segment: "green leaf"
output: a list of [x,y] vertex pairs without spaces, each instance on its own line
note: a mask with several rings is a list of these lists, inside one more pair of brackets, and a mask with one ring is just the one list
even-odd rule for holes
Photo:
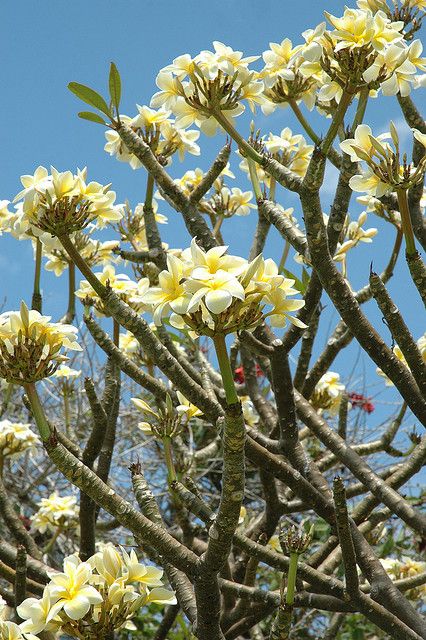
[[74,82],[70,82],[68,85],[69,90],[73,93],[84,102],[96,108],[110,117],[112,115],[108,106],[103,97],[91,88],[81,84]]
[[110,96],[113,104],[118,112],[119,107],[121,98],[121,80],[120,75],[115,64],[112,61],[110,65],[109,82],[109,86]]
[[106,121],[100,116],[97,114],[92,112],[86,111],[82,112],[79,112],[78,115],[80,118],[94,122],[105,125],[107,125]]
[[286,269],[283,269],[283,273],[287,279],[288,278],[289,278],[295,281],[294,287],[301,293],[303,294],[305,292],[306,288],[306,287],[302,281],[295,275],[290,271]]
[[302,281],[306,289],[307,285],[308,286],[310,279],[310,275],[308,271],[303,266],[302,273]]

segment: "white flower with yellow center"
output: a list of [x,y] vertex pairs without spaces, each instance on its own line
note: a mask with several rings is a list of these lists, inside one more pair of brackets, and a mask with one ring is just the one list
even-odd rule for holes
[[244,192],[238,188],[232,188],[230,191],[228,206],[233,213],[238,216],[245,216],[249,214],[251,209],[257,209],[256,205],[251,202],[253,195],[252,191],[248,191]]
[[58,368],[51,377],[57,378],[74,379],[78,378],[81,374],[81,370],[77,370],[70,367],[62,363]]
[[38,505],[41,508],[31,517],[32,525],[32,530],[44,533],[47,529],[53,532],[59,527],[66,528],[75,527],[77,524],[79,511],[77,505],[77,499],[73,496],[60,496],[54,491],[48,498],[42,498]]
[[340,375],[335,372],[329,371],[322,376],[317,384],[315,389],[320,393],[326,393],[333,398],[337,398],[344,391],[345,387],[340,381]]
[[244,396],[240,398],[242,406],[243,415],[245,423],[250,427],[254,428],[259,422],[259,417],[255,410],[253,403],[249,397],[250,396]]
[[402,40],[403,36],[401,32],[404,22],[391,22],[384,12],[380,11],[373,15],[370,11],[366,11],[359,9],[352,9],[346,8],[342,17],[337,17],[325,12],[325,16],[335,29],[330,35],[338,41],[334,48],[337,51],[347,48],[354,49],[370,45],[379,52],[387,45],[396,41]]
[[119,340],[119,349],[127,355],[131,355],[135,353],[139,350],[139,343],[135,337],[131,332],[127,331],[126,333],[120,333]]
[[[340,146],[343,151],[349,155],[352,162],[357,162],[364,158],[357,154],[360,150],[369,156],[372,157],[377,154],[371,140],[372,136],[372,130],[367,124],[362,124],[357,126],[354,134],[354,138],[349,138],[341,142]],[[385,133],[378,136],[374,139],[381,141],[391,138],[389,133]]]
[[[20,311],[10,311],[0,315],[0,376],[18,383],[32,382],[51,375],[56,370],[57,364],[63,362],[67,358],[60,352],[64,349],[81,351],[82,349],[76,341],[77,329],[71,325],[59,323],[50,323],[50,316],[44,316],[35,310],[29,310],[26,304],[22,301]],[[28,349],[31,344],[30,352]]]
[[17,611],[20,618],[25,621],[19,625],[24,634],[37,634],[44,630],[53,632],[57,631],[61,625],[61,620],[56,617],[61,608],[61,604],[55,601],[50,592],[49,586],[46,586],[43,591],[43,595],[41,599],[31,597],[26,599],[18,606]]
[[89,610],[91,605],[101,603],[103,599],[99,592],[92,586],[88,584],[92,576],[92,570],[90,564],[86,562],[80,562],[76,556],[68,556],[64,561],[64,569],[63,573],[56,573],[51,576],[51,585],[50,589],[51,595],[57,602],[57,606],[60,605],[59,610],[63,609],[66,615],[72,620],[78,620],[84,617]]
[[226,254],[228,246],[217,246],[205,251],[198,245],[195,238],[191,241],[190,252],[187,250],[183,251],[184,258],[191,261],[195,272],[191,273],[196,278],[196,269],[199,267],[213,274],[220,270],[226,271],[235,275],[241,274],[244,270],[247,264],[246,260],[239,257]]
[[30,424],[25,423],[15,422],[6,419],[0,421],[0,453],[2,457],[9,457],[14,458],[28,451],[32,452],[40,442],[39,438],[30,428]]
[[[139,168],[143,165],[134,154],[130,153],[128,149],[122,141],[118,132],[111,130],[107,130],[105,133],[105,137],[107,141],[103,149],[111,156],[116,156],[117,160],[128,163],[134,170]],[[132,126],[132,118],[128,116],[120,114],[120,121],[128,126]]]
[[0,640],[26,640],[20,628],[16,623],[9,621],[0,621]]
[[185,417],[188,422],[191,418],[196,417],[203,415],[201,410],[193,404],[177,389],[177,396],[180,404],[176,407],[176,411]]
[[173,153],[177,151],[180,161],[183,161],[186,152],[196,156],[200,155],[200,147],[196,142],[200,136],[200,132],[196,130],[187,130],[176,127],[171,121],[167,120],[160,124],[162,138],[159,143],[158,148],[158,153],[162,153],[167,149],[173,149]]
[[353,176],[348,183],[353,191],[365,193],[375,197],[379,198],[392,190],[392,186],[384,182],[375,174],[371,168],[367,166],[366,168],[362,169],[362,173]]
[[160,91],[154,94],[151,99],[150,103],[152,108],[162,108],[165,110],[173,110],[178,97],[181,96],[182,86],[179,80],[171,72],[164,69],[157,75],[156,84]]
[[187,280],[184,285],[187,293],[192,294],[190,301],[187,308],[187,312],[191,313],[198,310],[203,301],[209,311],[214,314],[219,314],[226,310],[232,303],[234,298],[241,300],[245,299],[244,289],[239,281],[232,273],[219,269],[215,273],[211,273],[205,269],[201,268],[194,270],[191,280]]
[[148,130],[159,125],[167,120],[171,112],[162,109],[156,110],[149,107],[145,105],[141,106],[136,104],[139,114],[133,118],[131,126],[135,128],[147,129]]
[[167,263],[168,269],[162,271],[159,275],[159,287],[154,287],[148,290],[144,297],[144,302],[155,306],[153,318],[156,325],[161,325],[162,318],[171,310],[179,314],[186,313],[189,301],[189,297],[182,282],[184,271],[184,265],[182,261],[172,254],[168,254],[167,259]]
[[[280,328],[285,326],[287,320],[296,326],[305,329],[306,325],[296,317],[290,315],[290,312],[301,309],[304,305],[304,300],[299,299],[295,300],[287,298],[288,292],[281,288],[278,288],[267,293],[266,298],[267,302],[273,306],[272,311],[266,314],[265,317],[269,317],[272,326]],[[291,284],[295,282],[290,279]]]

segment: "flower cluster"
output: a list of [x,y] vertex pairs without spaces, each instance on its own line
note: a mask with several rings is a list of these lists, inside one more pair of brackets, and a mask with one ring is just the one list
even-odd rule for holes
[[[114,266],[107,263],[101,273],[94,274],[102,284],[109,287],[120,299],[124,301],[136,311],[140,312],[144,311],[147,307],[144,303],[144,297],[149,287],[149,278],[141,278],[138,282],[132,281],[127,274],[116,274]],[[93,305],[97,313],[102,316],[108,315],[102,300],[94,290],[87,280],[80,281],[80,287],[74,294],[86,304]]]
[[[294,134],[289,127],[285,127],[278,135],[270,132],[267,138],[256,136],[256,146],[263,148],[276,160],[285,167],[301,178],[304,177],[314,148],[313,145],[308,145],[304,137],[299,134]],[[271,183],[271,177],[264,171],[260,165],[256,164],[256,171],[260,182],[269,187]],[[249,176],[249,170],[247,160],[244,158],[240,163],[240,168]]]
[[63,353],[61,349],[82,351],[76,340],[77,329],[70,325],[50,322],[50,316],[44,316],[35,310],[29,310],[23,301],[19,311],[6,312],[0,315],[0,376],[6,380],[18,384],[31,383],[52,375],[60,364],[68,359]]
[[80,230],[93,221],[99,228],[103,228],[106,223],[119,220],[121,216],[120,209],[114,205],[116,196],[115,192],[110,190],[110,185],[104,186],[97,182],[87,182],[87,169],[79,170],[74,175],[71,171],[59,172],[52,166],[50,175],[45,167],[39,166],[33,175],[25,175],[20,177],[23,188],[13,200],[18,203],[18,213],[14,226],[20,228],[20,233],[32,233],[39,237],[41,232],[46,232],[54,236],[59,236]]
[[[148,249],[145,225],[144,208],[144,204],[140,203],[132,210],[127,202],[122,208],[122,218],[118,225],[117,225],[122,241],[130,242],[135,249],[140,250],[144,250]],[[158,212],[158,202],[153,198],[151,205],[155,220],[157,224],[166,224],[168,220],[166,216]],[[163,248],[167,249],[168,245],[163,242]]]
[[[113,262],[118,262],[120,258],[114,252],[119,245],[119,241],[109,240],[102,242],[90,236],[96,228],[95,225],[89,225],[85,232],[77,231],[71,235],[71,239],[74,245],[87,264],[91,267],[101,264],[102,265]],[[70,261],[60,242],[54,237],[47,234],[43,234],[40,239],[43,244],[43,251],[44,255],[48,260],[45,266],[46,270],[51,271],[58,277],[62,275],[63,271],[69,267]]]
[[316,77],[319,81],[318,101],[322,106],[331,105],[333,101],[339,102],[344,90],[355,94],[364,87],[371,90],[381,89],[384,95],[395,95],[400,92],[404,97],[410,93],[412,86],[417,86],[417,72],[426,70],[426,58],[421,58],[422,46],[420,40],[415,40],[409,45],[404,38],[404,20],[394,20],[382,10],[372,10],[368,6],[356,9],[346,8],[342,17],[337,17],[325,12],[326,18],[334,29],[327,31],[325,23],[308,32],[309,40],[295,55],[302,57],[304,61],[300,66],[300,74],[309,78]]
[[[163,108],[156,110],[149,107],[137,105],[139,113],[134,118],[124,115],[120,115],[121,122],[131,128],[151,149],[161,164],[165,166],[171,163],[173,154],[177,153],[181,162],[184,158],[186,152],[196,156],[200,155],[200,148],[196,142],[200,135],[200,131],[188,129],[189,124],[168,117],[172,112]],[[117,131],[111,130],[104,133],[107,140],[104,148],[111,156],[115,156],[119,161],[129,163],[133,169],[141,168],[142,164],[138,158],[132,153],[122,141]]]
[[50,573],[51,580],[44,589],[42,598],[27,598],[18,608],[18,614],[24,621],[18,626],[22,634],[38,634],[44,630],[80,638],[94,638],[105,637],[121,628],[131,629],[135,628],[131,620],[141,607],[150,603],[169,604],[177,603],[174,593],[164,588],[161,580],[163,571],[152,566],[147,566],[139,562],[134,550],[129,554],[123,549],[118,550],[112,544],[108,544],[84,563],[75,555],[65,558],[62,573]]
[[53,492],[48,498],[42,498],[38,505],[40,507],[36,513],[31,516],[31,530],[44,533],[48,530],[54,532],[59,528],[61,530],[68,529],[77,526],[78,514],[77,499],[73,496],[59,496],[57,492]]
[[40,441],[38,436],[30,429],[30,424],[15,422],[6,419],[0,421],[0,458],[9,457],[15,458],[23,453],[33,451]]
[[222,113],[231,120],[242,113],[246,107],[241,102],[246,101],[253,112],[257,103],[267,111],[269,102],[264,93],[264,84],[257,72],[249,69],[249,64],[257,60],[258,56],[243,57],[242,52],[236,51],[216,40],[213,44],[214,51],[204,50],[193,58],[187,53],[173,60],[173,63],[162,69],[155,80],[159,90],[152,98],[150,106],[170,109],[176,117],[176,124],[180,126],[188,126],[194,122],[206,135],[214,135],[219,124],[213,114]]
[[311,403],[316,409],[325,410],[332,414],[336,413],[339,408],[343,392],[345,391],[345,386],[340,381],[340,374],[331,371],[329,371],[321,377],[316,386],[311,398]]
[[372,238],[376,236],[378,232],[377,228],[364,229],[363,226],[367,219],[367,212],[363,211],[358,217],[357,221],[350,221],[349,215],[346,218],[343,231],[341,237],[343,236],[343,241],[337,245],[336,251],[334,255],[334,260],[343,264],[343,272],[346,276],[346,258],[348,252],[360,243],[372,243]]
[[[426,165],[426,159],[422,158],[417,167],[407,162],[405,153],[401,163],[400,158],[398,133],[392,121],[390,127],[390,133],[385,133],[378,137],[374,137],[369,126],[364,124],[358,126],[355,132],[354,138],[348,139],[340,143],[342,150],[350,155],[352,161],[365,161],[367,166],[362,169],[362,173],[352,177],[349,183],[352,190],[366,193],[372,196],[380,197],[394,190],[405,190],[423,180],[424,169]],[[426,135],[413,128],[413,136],[426,148]],[[388,138],[392,138],[394,148],[388,143],[383,141]]]
[[139,352],[140,348],[140,344],[135,337],[131,332],[127,331],[126,333],[120,333],[119,340],[119,347],[122,352],[127,356],[131,358],[135,356]]
[[165,406],[156,411],[152,409],[146,401],[140,398],[131,398],[134,405],[142,412],[149,416],[149,421],[138,422],[138,427],[144,434],[153,435],[160,439],[171,438],[180,434],[183,427],[191,418],[201,416],[202,414],[201,410],[190,402],[178,391],[177,396],[180,404],[174,409],[171,398],[167,393]]
[[[379,559],[386,571],[392,578],[397,580],[407,578],[413,577],[426,571],[426,562],[422,562],[416,561],[407,556],[402,556],[400,560],[393,558],[389,558]],[[408,598],[414,600],[426,600],[426,585],[424,584],[419,587],[416,587],[405,592]]]
[[287,319],[298,326],[305,327],[297,318],[290,316],[288,312],[300,309],[304,304],[303,300],[289,300],[288,296],[296,294],[296,290],[292,288],[294,281],[279,275],[277,265],[270,259],[264,260],[261,254],[249,264],[245,259],[226,254],[227,246],[214,247],[206,252],[198,246],[193,238],[190,248],[183,251],[180,258],[171,254],[167,256],[168,269],[159,273],[159,286],[150,288],[143,297],[144,302],[152,305],[154,323],[159,326],[165,317],[169,316],[172,326],[194,330],[198,335],[208,335],[213,336],[217,333],[224,334],[244,329],[252,330],[268,316],[274,326],[283,327]]
[[[426,333],[417,340],[417,346],[422,358],[424,363],[426,364]],[[399,346],[395,345],[393,348],[393,352],[398,359],[406,366],[408,367],[406,360]],[[376,371],[379,375],[385,378],[385,382],[386,386],[393,386],[393,383],[381,369],[377,367]]]
[[69,381],[73,380],[77,378],[81,375],[81,370],[77,370],[70,367],[62,363],[52,375],[53,379],[54,377],[63,381]]

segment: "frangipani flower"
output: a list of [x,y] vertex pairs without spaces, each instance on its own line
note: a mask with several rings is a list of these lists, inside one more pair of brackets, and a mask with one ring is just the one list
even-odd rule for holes
[[[374,137],[365,125],[358,125],[355,135],[355,139],[350,139],[340,144],[343,150],[351,155],[351,159],[355,158],[366,162],[367,167],[362,169],[362,173],[352,177],[349,182],[350,187],[355,191],[363,191],[371,196],[380,197],[393,190],[406,190],[419,182],[423,181],[423,174],[426,163],[426,157],[423,156],[417,166],[408,163],[405,154],[400,165],[400,149],[398,133],[395,124],[390,122],[390,134],[384,134],[378,137]],[[424,144],[424,137],[418,130],[413,130],[414,135],[418,141]],[[381,142],[384,137],[393,138],[394,150],[390,144]]]
[[53,492],[48,498],[42,498],[38,504],[39,510],[31,517],[32,529],[44,534],[47,530],[55,532],[57,528],[66,529],[77,526],[78,516],[79,511],[77,505],[77,499],[73,496],[59,496],[57,492]]
[[[377,154],[371,139],[372,137],[372,130],[367,124],[362,124],[357,126],[355,131],[354,138],[349,138],[341,142],[340,146],[343,151],[349,155],[352,162],[357,162],[365,158],[359,155],[359,150],[363,151],[364,153],[371,157]],[[390,134],[386,133],[378,136],[377,139],[381,142],[382,140],[390,138]]]
[[64,561],[64,569],[63,573],[49,572],[50,581],[44,589],[42,598],[27,598],[19,607],[18,614],[25,621],[18,627],[12,623],[0,623],[7,626],[1,627],[2,637],[18,640],[25,634],[26,640],[37,640],[33,634],[48,631],[80,638],[106,636],[119,629],[136,629],[131,620],[142,606],[154,603],[165,605],[177,603],[174,593],[163,587],[161,581],[163,570],[140,563],[134,551],[127,553],[123,548],[118,549],[109,543],[101,545],[101,550],[89,558],[87,562],[83,562],[75,555],[66,557]]
[[35,310],[29,310],[24,302],[22,301],[20,311],[10,311],[0,315],[0,376],[11,382],[19,384],[30,383],[52,375],[60,363],[68,359],[62,354],[63,349],[82,351],[76,340],[77,329],[69,324],[50,323],[50,316],[44,316]]
[[213,273],[198,267],[194,272],[193,279],[185,281],[185,290],[192,295],[187,308],[187,313],[191,313],[198,310],[202,302],[212,314],[218,315],[230,307],[234,298],[241,300],[245,299],[244,289],[239,281],[233,274],[220,269]]
[[190,402],[178,389],[177,392],[177,396],[180,403],[176,408],[176,411],[184,416],[188,422],[191,418],[196,417],[203,415],[201,410]]
[[0,455],[3,457],[8,457],[15,458],[28,451],[32,452],[40,442],[39,438],[30,428],[30,424],[17,422],[12,422],[6,419],[0,421]]
[[[253,112],[257,103],[263,108],[269,103],[262,91],[264,86],[257,73],[249,70],[248,65],[257,59],[257,56],[243,57],[242,53],[220,42],[213,42],[214,52],[205,50],[200,52],[194,59],[187,54],[181,55],[160,71],[156,79],[156,84],[160,90],[151,98],[151,106],[157,108],[170,109],[176,117],[176,125],[181,126],[188,126],[194,122],[208,135],[213,134],[219,124],[214,117],[214,109],[219,109],[226,117],[231,119],[244,111],[243,102],[247,101]],[[214,94],[214,100],[210,101],[209,96]]]
[[52,375],[53,378],[57,378],[74,379],[78,378],[81,374],[81,370],[77,370],[70,367],[62,363]]
[[286,297],[298,293],[292,286],[295,282],[278,275],[277,267],[271,260],[265,261],[260,255],[250,263],[241,258],[226,254],[227,247],[219,246],[204,252],[193,239],[190,248],[182,252],[182,259],[168,255],[168,269],[159,274],[159,287],[151,288],[144,297],[144,301],[153,305],[154,323],[160,324],[164,316],[171,313],[170,322],[178,329],[188,328],[199,334],[212,335],[217,330],[227,333],[243,328],[253,329],[263,318],[270,317],[275,326],[284,326],[287,318],[299,326],[306,327],[298,320],[289,316],[289,312],[301,308],[305,303],[301,300],[290,300]]
[[15,202],[22,199],[22,214],[20,225],[31,231],[34,235],[39,236],[41,231],[56,236],[67,235],[85,227],[93,221],[101,228],[107,223],[120,220],[121,214],[118,208],[114,205],[116,194],[109,189],[110,185],[104,186],[97,182],[86,183],[87,169],[79,170],[75,176],[71,171],[59,172],[52,166],[50,176],[44,167],[39,167],[33,176],[21,176],[21,182],[25,188],[15,196]]
[[311,402],[316,409],[325,410],[333,414],[338,410],[345,387],[340,381],[340,374],[331,371],[329,371],[322,376],[316,386],[313,394],[311,398]]
[[33,634],[37,634],[44,630],[57,631],[61,625],[61,621],[56,617],[61,607],[60,602],[55,602],[55,598],[52,598],[51,590],[46,586],[43,591],[43,595],[41,599],[31,597],[24,600],[17,609],[18,616],[24,620],[20,627],[25,636],[29,633]]
[[[424,363],[426,364],[426,333],[417,340],[417,346]],[[408,367],[406,360],[398,344],[393,347],[393,353],[404,365]],[[393,386],[393,383],[381,369],[377,368],[376,370],[377,374],[385,378],[385,382],[386,386]]]
[[72,620],[79,620],[85,616],[93,604],[100,604],[103,600],[101,595],[89,582],[92,575],[92,570],[90,564],[86,562],[80,562],[76,556],[70,556],[64,559],[64,569],[63,573],[56,573],[51,576],[51,582],[50,593],[56,601],[56,612],[63,608],[66,615]]
[[[145,277],[136,282],[130,279],[127,274],[117,274],[113,265],[107,263],[101,273],[95,274],[101,283],[110,288],[120,299],[124,301],[136,311],[141,312],[147,308],[143,302],[143,298],[149,287],[149,279]],[[78,298],[84,301],[94,305],[98,315],[109,315],[104,306],[103,302],[87,280],[80,281],[80,288],[74,293]]]

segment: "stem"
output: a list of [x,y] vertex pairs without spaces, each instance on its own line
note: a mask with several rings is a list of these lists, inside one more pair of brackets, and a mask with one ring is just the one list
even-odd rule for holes
[[3,415],[7,410],[10,400],[12,396],[14,385],[13,383],[8,383],[7,388],[4,394],[4,397],[3,402],[0,408],[0,417],[4,416]]
[[117,319],[113,318],[113,341],[116,347],[119,347],[120,333],[120,324],[115,320]]
[[319,136],[315,132],[305,118],[296,101],[294,100],[290,100],[289,103],[295,115],[305,131],[313,142],[317,145],[319,145],[321,141]]
[[213,229],[213,233],[214,237],[218,240],[218,235],[219,237],[221,227],[224,220],[224,216],[222,215],[218,215],[216,222]]
[[69,400],[69,396],[67,391],[65,387],[63,389],[64,412],[65,431],[67,436],[69,437],[70,433],[70,419]]
[[259,164],[263,164],[263,156],[256,151],[235,129],[223,113],[219,110],[212,112],[213,116],[222,127],[235,141],[245,156],[252,159]]
[[352,131],[355,131],[356,127],[362,123],[364,117],[369,96],[369,92],[370,90],[368,86],[360,91],[356,113],[351,127]]
[[321,146],[321,150],[325,156],[329,151],[338,132],[339,128],[342,123],[347,110],[353,98],[353,94],[345,90],[342,95],[341,99],[337,108],[334,114],[333,119],[330,126],[326,136]]
[[168,474],[167,473],[168,482],[169,486],[177,480],[176,472],[174,465],[173,456],[170,437],[167,436],[162,439],[164,450],[165,460],[167,468]]
[[33,309],[41,313],[42,309],[42,298],[40,288],[41,271],[42,261],[42,245],[41,241],[37,237],[36,241],[35,264],[34,279],[32,301],[32,309]]
[[76,290],[75,281],[75,265],[73,261],[69,261],[68,266],[68,304],[67,311],[61,321],[62,323],[71,324],[75,316],[75,288]]
[[56,529],[53,535],[43,550],[43,554],[46,554],[50,552],[59,536],[62,532],[62,527],[60,524]]
[[396,189],[397,197],[401,216],[401,220],[403,232],[405,237],[406,247],[406,255],[413,255],[416,253],[416,249],[414,236],[407,198],[407,191],[404,189]]
[[270,184],[269,199],[273,202],[275,202],[276,182],[276,179],[271,177],[270,180]]
[[294,552],[290,552],[290,559],[287,580],[286,604],[292,606],[294,603],[294,598],[296,582],[298,563],[299,554]]
[[40,434],[42,441],[46,442],[50,439],[51,431],[48,423],[42,406],[34,383],[25,383],[24,387],[30,403],[34,418]]
[[224,335],[218,334],[213,339],[222,379],[225,392],[226,400],[229,405],[238,403],[238,397],[235,389],[233,372],[230,364]]
[[285,240],[284,248],[282,256],[279,264],[278,273],[280,273],[281,274],[286,262],[288,255],[290,247],[290,244],[288,240]]
[[247,160],[249,171],[250,177],[255,195],[257,202],[262,198],[262,193],[258,176],[255,163],[253,159],[247,156]]
[[106,287],[99,281],[86,262],[75,247],[69,236],[60,236],[58,238],[64,248],[74,263],[100,297],[103,298],[107,295],[108,291]]

